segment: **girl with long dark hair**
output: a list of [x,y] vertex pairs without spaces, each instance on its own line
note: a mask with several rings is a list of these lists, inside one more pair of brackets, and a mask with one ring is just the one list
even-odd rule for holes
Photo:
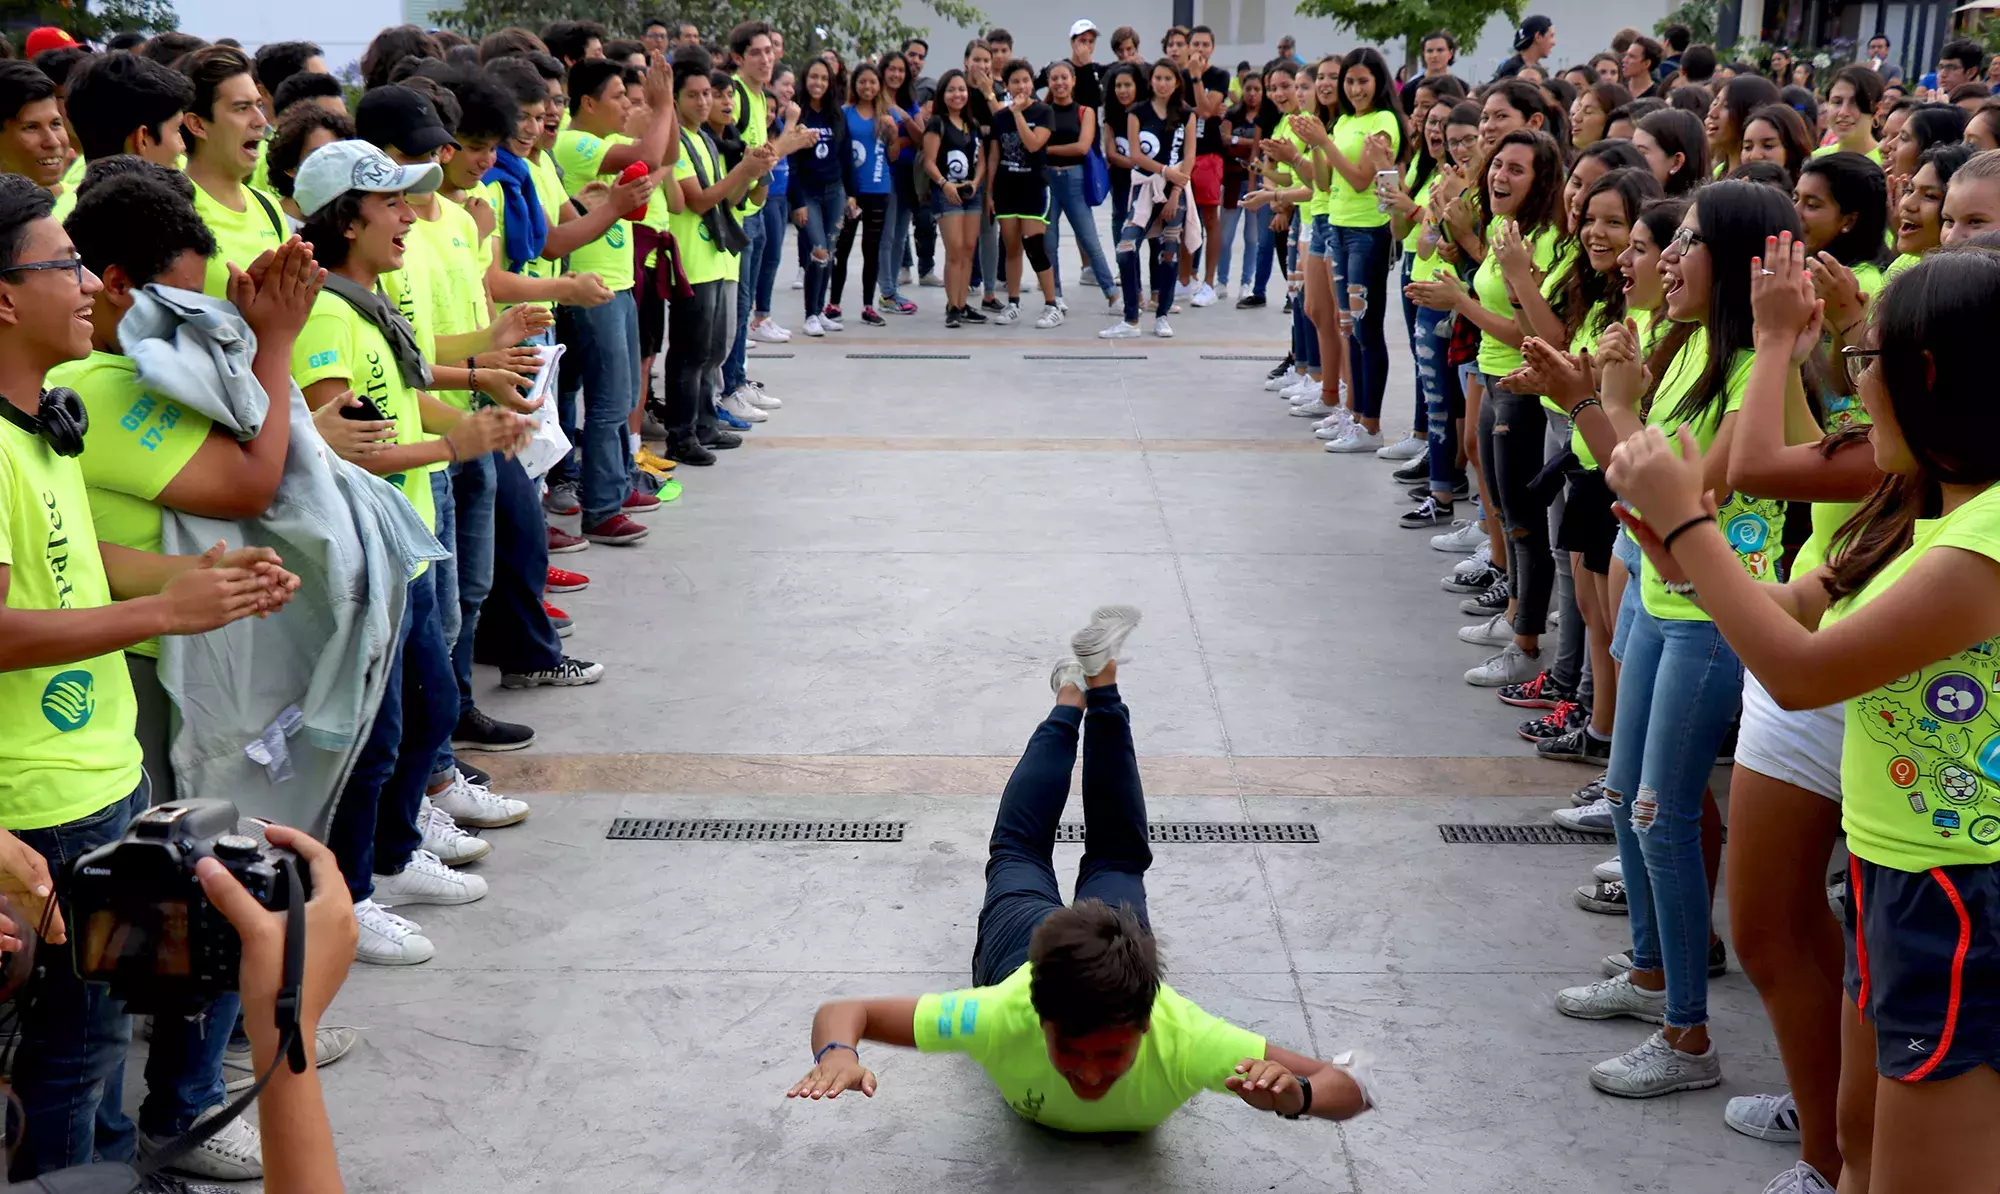
[[1104,101],[1103,118],[1100,124],[1100,147],[1108,166],[1113,229],[1122,230],[1128,213],[1133,170],[1127,126],[1128,113],[1144,102],[1148,94],[1147,71],[1140,63],[1120,62],[1107,71],[1103,81]]
[[1738,164],[1760,161],[1771,162],[1783,168],[1790,179],[1796,180],[1811,154],[1811,135],[1804,120],[1796,110],[1784,104],[1769,104],[1755,109],[1745,122],[1738,155]]
[[1189,203],[1189,158],[1195,133],[1195,116],[1180,98],[1182,75],[1173,62],[1164,58],[1153,65],[1149,79],[1151,99],[1134,107],[1127,116],[1127,138],[1134,174],[1128,221],[1121,230],[1117,247],[1125,318],[1098,333],[1106,340],[1141,336],[1139,324],[1140,286],[1139,253],[1141,243],[1148,244],[1153,284],[1157,298],[1154,335],[1169,339],[1174,333],[1166,317],[1173,301],[1182,233]]
[[917,313],[917,305],[901,294],[903,263],[918,210],[915,189],[915,164],[922,137],[908,61],[899,50],[885,54],[878,66],[887,113],[897,126],[895,140],[886,148],[892,181],[884,214],[881,250],[877,270],[883,312],[908,315]]
[[1840,151],[1810,158],[1803,164],[1794,189],[1794,206],[1799,218],[1809,267],[1825,307],[1823,326],[1834,352],[1852,342],[1866,314],[1867,303],[1881,293],[1888,250],[1885,244],[1887,200],[1886,176],[1875,162],[1859,153]]
[[838,318],[857,227],[862,228],[863,322],[876,327],[887,323],[873,306],[881,258],[881,237],[893,183],[889,160],[900,134],[877,67],[864,61],[851,72],[852,101],[842,109],[851,146],[846,217],[840,230],[826,313]]
[[1837,73],[1829,89],[1824,109],[1828,131],[1835,139],[1834,143],[1814,150],[1816,155],[1838,152],[1853,152],[1867,157],[1879,166],[1885,156],[1875,137],[1874,112],[1882,97],[1884,82],[1878,73],[1864,65],[1855,64],[1845,67]]
[[1260,233],[1254,214],[1246,223],[1240,201],[1250,186],[1249,163],[1255,158],[1257,144],[1275,129],[1279,113],[1265,98],[1263,76],[1254,73],[1243,80],[1240,101],[1223,115],[1222,130],[1225,153],[1218,253],[1219,298],[1227,298],[1239,224],[1242,229],[1242,258],[1238,291],[1240,298],[1248,298],[1252,293],[1253,276],[1261,273],[1254,292],[1261,295],[1268,280],[1270,257],[1259,253]]
[[1329,56],[1315,64],[1309,96],[1300,97],[1286,125],[1294,137],[1274,139],[1273,146],[1285,161],[1295,166],[1300,180],[1311,188],[1312,194],[1300,207],[1300,214],[1310,222],[1301,230],[1304,313],[1318,341],[1322,388],[1319,394],[1293,405],[1292,415],[1332,420],[1330,425],[1343,431],[1352,424],[1351,391],[1342,399],[1340,379],[1346,370],[1345,339],[1340,335],[1342,310],[1332,276],[1333,234],[1327,211],[1336,172],[1324,148],[1331,143],[1328,128],[1336,121],[1341,89],[1341,58]]
[[1058,301],[1063,298],[1060,246],[1061,224],[1066,217],[1094,281],[1104,294],[1108,304],[1117,302],[1118,292],[1114,273],[1097,234],[1094,210],[1085,197],[1084,161],[1098,139],[1098,119],[1096,111],[1075,98],[1075,66],[1069,59],[1058,59],[1046,68],[1051,135],[1045,150],[1051,199],[1046,248],[1052,264]]
[[926,127],[921,164],[932,182],[933,205],[946,252],[946,327],[955,329],[966,322],[985,323],[986,316],[968,306],[968,293],[974,258],[978,251],[979,221],[984,202],[980,192],[982,132],[970,110],[971,93],[965,72],[953,68],[940,77],[935,90],[935,113]]
[[[1918,168],[1901,189],[1894,229],[1894,246],[1897,256],[1885,270],[1885,278],[1893,279],[1939,245],[1942,239],[1942,207],[1947,188],[1953,174],[1973,156],[1970,147],[1960,144],[1941,144],[1925,150]],[[1890,174],[1891,197],[1896,194],[1896,175]]]
[[1630,93],[1622,85],[1614,83],[1598,83],[1580,90],[1571,108],[1571,143],[1574,150],[1581,151],[1606,138],[1610,113],[1630,103]]
[[[1402,301],[1411,351],[1421,374],[1427,349],[1437,348],[1434,335],[1420,340],[1418,308],[1408,296],[1407,287],[1414,277],[1419,257],[1435,254],[1435,242],[1423,255],[1418,251],[1424,225],[1423,215],[1433,192],[1439,164],[1448,160],[1445,129],[1454,100],[1465,91],[1455,78],[1447,76],[1426,81],[1415,90],[1423,115],[1412,115],[1411,127],[1415,150],[1409,156],[1399,185],[1381,188],[1377,198],[1389,211],[1391,237],[1402,242],[1402,275],[1397,292]],[[1411,460],[1424,453],[1433,435],[1428,387],[1421,377],[1414,390],[1415,406],[1409,435],[1378,450],[1380,458],[1400,461]],[[1414,523],[1405,518],[1402,525],[1415,527],[1451,524],[1452,494],[1448,489],[1442,497],[1420,506]],[[1425,267],[1424,278],[1436,277],[1435,262]]]
[[803,333],[812,338],[844,330],[840,322],[826,313],[833,263],[833,248],[845,219],[847,206],[846,177],[850,168],[850,139],[840,89],[831,64],[822,57],[809,61],[802,75],[799,125],[815,132],[815,143],[792,154],[788,192],[794,225],[800,229],[800,245],[806,252]]
[[1648,115],[1641,119],[1631,139],[1647,160],[1650,168],[1668,195],[1682,195],[1711,180],[1707,134],[1702,121],[1690,113],[1669,108]]
[[1779,102],[1779,89],[1769,81],[1756,76],[1745,75],[1728,81],[1715,95],[1705,111],[1704,127],[1713,177],[1720,178],[1737,168],[1742,160],[1744,134],[1751,115],[1756,109]]
[[1052,112],[1033,98],[1034,70],[1026,59],[1014,58],[1006,66],[1004,78],[1008,101],[993,114],[986,161],[986,211],[999,227],[1004,241],[1007,298],[1003,309],[994,316],[995,323],[1011,325],[1020,319],[1021,261],[1024,250],[1046,301],[1035,327],[1047,330],[1062,324],[1064,316],[1058,301],[1046,236],[1050,213],[1045,148],[1051,136]]

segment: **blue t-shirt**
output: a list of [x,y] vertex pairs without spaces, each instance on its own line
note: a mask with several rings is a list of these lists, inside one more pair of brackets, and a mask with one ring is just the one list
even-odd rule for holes
[[[790,157],[779,157],[768,175],[768,198],[774,200],[787,195],[790,170]],[[782,132],[785,126],[783,121],[780,119],[773,122],[770,136],[773,140]]]
[[891,187],[891,179],[884,147],[878,138],[874,120],[860,115],[853,104],[843,108],[848,128],[854,190],[859,194],[887,194]]

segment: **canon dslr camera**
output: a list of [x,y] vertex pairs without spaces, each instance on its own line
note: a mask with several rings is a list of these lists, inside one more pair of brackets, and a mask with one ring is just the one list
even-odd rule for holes
[[198,859],[211,856],[227,868],[267,910],[287,911],[291,896],[290,872],[296,872],[305,897],[310,899],[310,876],[293,852],[269,844],[263,833],[268,821],[240,817],[231,801],[196,800],[161,805],[147,810],[131,823],[122,839],[81,856],[70,865],[66,885],[78,971],[84,981],[104,983],[135,1012],[188,1013],[238,988],[241,946],[237,931],[207,899],[194,870]]

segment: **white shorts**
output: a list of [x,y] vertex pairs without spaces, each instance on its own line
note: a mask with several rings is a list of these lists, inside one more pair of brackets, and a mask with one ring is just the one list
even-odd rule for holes
[[1745,670],[1738,744],[1735,753],[1736,765],[1820,795],[1837,803],[1841,802],[1840,765],[1844,733],[1844,704],[1790,712],[1779,707],[1756,677]]

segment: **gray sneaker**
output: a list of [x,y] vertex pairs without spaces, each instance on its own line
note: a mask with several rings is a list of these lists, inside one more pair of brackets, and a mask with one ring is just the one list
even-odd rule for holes
[[1080,664],[1073,658],[1064,658],[1056,663],[1052,668],[1049,680],[1052,692],[1059,696],[1062,688],[1067,685],[1073,685],[1080,690],[1085,687],[1086,678]]
[[1510,645],[1513,637],[1513,630],[1503,610],[1481,622],[1461,628],[1457,634],[1460,641],[1474,645],[1499,648]]
[[1636,987],[1630,980],[1629,974],[1621,974],[1591,984],[1560,990],[1555,999],[1557,1011],[1574,1018],[1597,1020],[1626,1017],[1657,1024],[1663,1022],[1666,996],[1664,991],[1649,991]]
[[1096,677],[1116,658],[1126,639],[1141,621],[1141,613],[1136,607],[1128,605],[1105,605],[1094,610],[1091,624],[1073,635],[1071,641],[1073,653],[1085,677]]
[[1607,798],[1600,798],[1592,803],[1578,807],[1556,809],[1551,812],[1552,820],[1557,826],[1577,832],[1613,837],[1615,832],[1613,807]]
[[1625,884],[1620,880],[1611,880],[1578,887],[1575,892],[1576,903],[1584,910],[1605,915],[1629,915],[1628,899]]
[[1681,1052],[1666,1041],[1663,1032],[1656,1032],[1641,1045],[1621,1055],[1598,1063],[1590,1069],[1590,1083],[1604,1093],[1627,1098],[1652,1098],[1680,1091],[1709,1088],[1721,1084],[1721,1075],[1718,1051],[1712,1042],[1706,1052],[1698,1055]]
[[1473,686],[1495,688],[1511,684],[1527,683],[1541,672],[1539,654],[1530,655],[1510,640],[1500,652],[1464,674],[1465,682]]

